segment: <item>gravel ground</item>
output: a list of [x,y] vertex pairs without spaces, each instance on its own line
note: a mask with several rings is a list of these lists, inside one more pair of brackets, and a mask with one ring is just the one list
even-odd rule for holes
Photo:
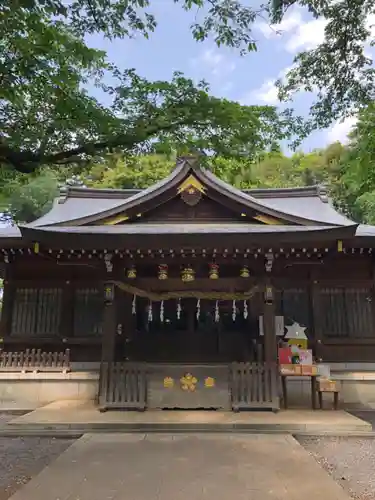
[[375,500],[375,438],[304,437],[300,436],[297,439],[304,448],[311,453],[321,466],[356,500]]
[[[73,443],[74,439],[37,438],[39,437],[16,438],[0,437],[0,500],[6,500],[33,477],[39,473],[46,466],[55,459]],[[0,414],[0,425],[5,423],[6,417]]]

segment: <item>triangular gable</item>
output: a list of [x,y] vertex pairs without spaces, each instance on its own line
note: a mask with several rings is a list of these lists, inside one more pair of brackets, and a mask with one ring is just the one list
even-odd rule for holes
[[[296,210],[292,212],[274,205],[270,200],[241,191],[219,179],[209,171],[200,167],[196,158],[186,157],[178,160],[175,168],[169,176],[145,190],[129,193],[125,190],[98,190],[84,189],[68,192],[66,200],[55,205],[51,212],[30,225],[41,227],[47,225],[61,226],[112,225],[139,223],[143,221],[169,222],[174,215],[176,220],[197,221],[238,221],[264,225],[330,225],[335,226],[343,224],[314,219],[314,211],[309,212]],[[186,210],[185,217],[182,207]],[[180,218],[176,217],[178,211]]]
[[[194,207],[195,217],[187,216],[186,219],[207,220],[199,212],[199,205],[203,199],[217,204],[218,210],[218,220],[222,220],[223,216],[222,211],[223,206],[228,212],[228,217],[224,218],[255,224],[280,225],[300,224],[305,225],[314,221],[312,221],[276,210],[265,202],[257,199],[223,182],[206,169],[200,167],[196,158],[179,158],[175,169],[167,178],[151,187],[128,198],[119,206],[92,217],[75,222],[79,224],[109,225],[126,224],[144,220],[163,221],[171,218],[151,217],[152,212],[162,212],[161,207],[165,206],[165,212],[173,200],[182,199],[187,207]],[[215,220],[215,215],[209,220]]]

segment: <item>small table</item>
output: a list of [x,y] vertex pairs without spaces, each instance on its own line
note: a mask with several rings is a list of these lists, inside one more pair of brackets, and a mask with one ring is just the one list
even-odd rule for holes
[[315,410],[316,408],[316,399],[317,385],[317,381],[318,375],[296,374],[297,375],[287,374],[281,374],[282,388],[282,394],[284,410],[288,408],[287,383],[287,377],[301,377],[305,378],[307,377],[311,379],[311,401],[312,409]]

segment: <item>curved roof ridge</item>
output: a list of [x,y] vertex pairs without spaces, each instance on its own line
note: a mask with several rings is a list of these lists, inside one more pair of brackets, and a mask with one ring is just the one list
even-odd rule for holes
[[[36,226],[72,224],[81,225],[101,220],[129,210],[142,210],[143,204],[156,203],[164,193],[178,187],[187,177],[191,173],[208,188],[222,197],[238,204],[239,210],[243,212],[253,211],[300,225],[322,224],[348,226],[354,222],[341,216],[330,207],[329,203],[323,205],[321,187],[314,186],[302,188],[284,188],[272,190],[273,196],[267,196],[267,190],[244,191],[228,184],[216,176],[209,170],[199,165],[197,157],[179,157],[176,166],[168,176],[147,188],[142,190],[107,189],[85,188],[72,186],[67,188],[65,202],[70,201],[64,206],[64,201],[57,202],[49,213],[29,225]],[[302,210],[298,207],[293,206],[293,199],[298,201],[297,193],[306,200],[309,193],[320,206]]]
[[60,189],[59,203],[63,203],[69,198],[75,198],[114,199],[125,199],[143,190],[134,188],[127,189],[113,188],[95,188],[73,187],[69,187]]
[[277,188],[251,188],[243,189],[242,191],[257,198],[271,198],[278,197],[276,198],[291,197],[310,197],[315,196],[320,197],[323,202],[328,202],[329,200],[325,186],[317,184],[318,185],[308,186],[285,187]]
[[[306,217],[277,208],[275,206],[263,201],[262,199],[252,195],[251,192],[245,192],[223,181],[210,171],[206,169],[202,168],[197,172],[198,176],[200,173],[214,184],[221,187],[228,196],[235,196],[241,199],[252,208],[261,211],[265,211],[272,216],[292,220],[299,223],[314,222],[318,224],[322,224],[322,221],[313,217]],[[343,220],[343,225],[351,225],[353,222],[349,220],[344,224]]]

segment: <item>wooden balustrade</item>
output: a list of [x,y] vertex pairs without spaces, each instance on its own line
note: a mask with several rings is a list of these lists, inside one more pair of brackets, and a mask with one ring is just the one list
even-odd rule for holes
[[61,372],[65,373],[70,371],[70,349],[60,352],[47,352],[40,349],[26,349],[25,351],[17,352],[10,352],[0,351],[0,372]]
[[99,407],[101,411],[112,409],[128,409],[143,410],[146,408],[147,396],[147,382],[145,365],[141,363],[117,362],[104,362],[101,366],[100,376],[99,399]]
[[237,411],[242,410],[248,410],[262,408],[275,410],[279,410],[278,379],[278,372],[276,363],[265,363],[252,362],[248,363],[232,363],[230,370],[230,386],[232,405],[233,410]]

